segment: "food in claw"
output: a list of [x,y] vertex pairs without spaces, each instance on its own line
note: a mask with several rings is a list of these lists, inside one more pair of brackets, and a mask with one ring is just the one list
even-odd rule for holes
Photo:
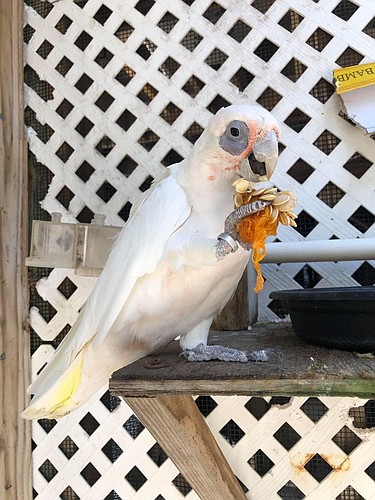
[[260,262],[266,256],[266,246],[265,241],[268,236],[276,236],[279,222],[285,225],[295,227],[297,226],[295,220],[297,216],[293,211],[296,206],[296,198],[294,193],[290,191],[280,191],[275,187],[267,187],[256,189],[255,184],[244,179],[239,179],[233,184],[236,191],[234,197],[234,204],[236,208],[259,200],[269,202],[269,204],[263,211],[255,213],[241,220],[237,226],[237,230],[243,242],[251,245],[252,249],[252,261],[257,274],[256,284],[254,290],[257,293],[263,289],[264,279],[261,272]]

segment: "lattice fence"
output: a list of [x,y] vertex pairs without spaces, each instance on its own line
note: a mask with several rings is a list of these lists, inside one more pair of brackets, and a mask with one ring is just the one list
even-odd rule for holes
[[[273,180],[279,188],[295,190],[298,200],[299,228],[281,228],[277,239],[284,240],[375,237],[375,143],[342,115],[331,81],[333,68],[371,61],[375,52],[375,3],[371,0],[176,0],[170,3],[165,0],[63,0],[57,1],[25,0],[25,116],[30,150],[31,217],[46,219],[52,211],[62,212],[64,221],[89,222],[95,213],[105,213],[108,224],[121,225],[127,218],[132,204],[166,166],[185,156],[213,113],[222,106],[243,99],[260,104],[272,111],[282,124],[281,158]],[[252,499],[375,498],[375,438],[371,430],[360,429],[375,427],[374,401],[328,398],[282,398],[199,398],[198,403],[241,482]],[[35,498],[41,499],[160,499],[198,498],[126,405],[103,393],[89,406],[57,422],[41,420],[33,425]],[[78,277],[66,270],[30,270],[33,371],[37,373],[70,328],[93,285],[95,279]],[[278,304],[267,299],[271,289],[375,283],[375,261],[370,262],[271,264],[263,266],[266,283],[260,298],[260,320],[275,320],[282,315]],[[348,408],[366,405],[353,411],[354,425]]]

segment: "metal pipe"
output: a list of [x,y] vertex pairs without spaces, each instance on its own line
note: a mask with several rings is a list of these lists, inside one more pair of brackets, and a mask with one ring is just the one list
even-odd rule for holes
[[371,260],[375,259],[375,238],[359,238],[357,239],[325,240],[286,242],[268,243],[266,247],[266,254],[262,262],[265,263],[281,263],[304,262],[333,261],[342,261]]

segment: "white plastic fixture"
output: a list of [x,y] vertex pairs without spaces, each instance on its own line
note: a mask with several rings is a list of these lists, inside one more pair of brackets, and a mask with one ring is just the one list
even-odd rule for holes
[[115,238],[123,228],[105,225],[105,216],[101,214],[96,214],[90,224],[74,224],[61,222],[62,215],[58,213],[51,213],[51,221],[44,221],[34,220],[32,226],[30,255],[26,260],[26,265],[32,267],[70,268],[75,269],[75,274],[85,276],[99,276],[107,260]]

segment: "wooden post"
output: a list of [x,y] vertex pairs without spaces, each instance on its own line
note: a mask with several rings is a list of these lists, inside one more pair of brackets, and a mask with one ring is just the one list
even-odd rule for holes
[[0,370],[0,385],[2,394],[0,435],[0,500],[27,500],[32,498],[31,467],[31,430],[30,423],[20,419],[19,415],[26,403],[26,387],[29,382],[29,361],[30,357],[27,321],[28,311],[28,296],[27,277],[24,262],[27,245],[27,170],[25,149],[23,111],[24,107],[23,92],[23,0],[0,0],[0,39],[1,45],[0,68],[0,167],[1,171],[0,194]]
[[245,271],[239,283],[236,291],[233,297],[227,304],[223,310],[214,320],[212,327],[214,330],[229,331],[233,330],[236,331],[245,330],[251,325],[256,322],[257,316],[257,311],[258,299],[253,290],[255,283],[255,271],[251,263]]
[[247,499],[220,449],[210,431],[204,418],[199,411],[191,396],[164,396],[153,398],[125,398],[127,403],[153,435],[163,449],[173,461],[181,473],[202,500],[215,500],[222,498],[228,500],[238,500]]

